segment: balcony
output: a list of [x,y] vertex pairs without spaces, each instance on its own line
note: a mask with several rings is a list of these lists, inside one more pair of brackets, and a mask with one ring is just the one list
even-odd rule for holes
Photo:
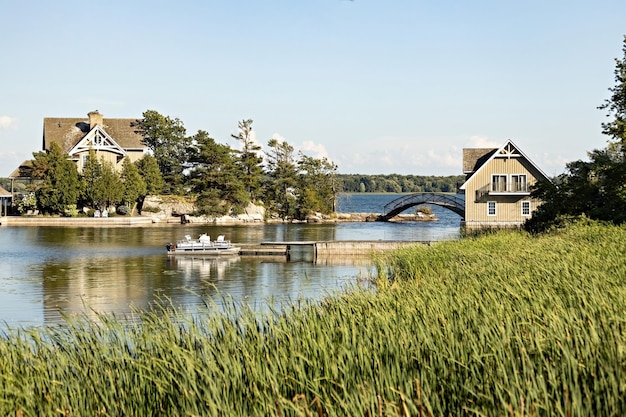
[[492,196],[497,196],[516,195],[521,196],[530,195],[529,185],[525,182],[493,182],[484,186],[477,190],[477,196],[480,197],[487,195]]

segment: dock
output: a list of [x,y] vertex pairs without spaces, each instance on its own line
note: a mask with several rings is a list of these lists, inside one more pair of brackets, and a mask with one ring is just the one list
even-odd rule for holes
[[288,248],[286,244],[240,244],[241,249],[239,253],[241,257],[242,256],[288,256]]
[[369,256],[387,251],[409,246],[423,244],[430,245],[431,241],[387,241],[380,240],[376,241],[299,241],[277,242],[263,242],[259,244],[241,244],[240,256],[283,256],[289,259],[301,259],[306,260],[315,259],[319,257],[323,258],[341,256]]

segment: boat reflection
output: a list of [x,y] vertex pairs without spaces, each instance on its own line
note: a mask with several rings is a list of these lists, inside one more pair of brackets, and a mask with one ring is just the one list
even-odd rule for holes
[[237,256],[218,257],[207,255],[208,256],[198,255],[187,255],[181,256],[169,255],[168,261],[172,267],[175,267],[185,277],[198,277],[204,279],[212,279],[219,280],[225,278],[227,269],[240,262],[241,258]]

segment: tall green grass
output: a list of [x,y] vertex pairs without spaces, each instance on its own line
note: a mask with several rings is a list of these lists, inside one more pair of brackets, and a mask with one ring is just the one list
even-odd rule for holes
[[358,289],[317,302],[303,302],[262,315],[235,304],[224,313],[215,313],[209,306],[203,314],[190,316],[174,309],[141,313],[132,321],[103,316],[97,321],[71,319],[63,326],[40,329],[12,329],[0,341],[0,415],[94,415],[399,416],[479,415],[508,416],[618,416],[626,413],[626,229],[583,222],[551,235],[532,237],[521,232],[504,231],[477,238],[404,249],[380,260],[376,291]]

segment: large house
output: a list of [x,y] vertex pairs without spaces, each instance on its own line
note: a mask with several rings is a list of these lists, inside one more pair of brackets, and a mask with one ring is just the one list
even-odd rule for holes
[[[143,157],[148,149],[142,142],[143,136],[137,131],[137,119],[104,118],[97,110],[89,113],[87,118],[56,118],[48,117],[44,118],[42,150],[46,151],[50,149],[52,143],[56,142],[72,161],[76,162],[78,171],[81,172],[89,154],[90,149],[94,150],[99,160],[111,163],[115,170],[121,171],[124,159],[128,157],[132,163]],[[10,178],[17,179],[31,179],[32,161],[27,160],[11,173]]]
[[533,212],[541,202],[530,197],[530,187],[540,180],[549,180],[545,173],[509,139],[501,148],[472,148],[463,150],[463,169],[466,179],[460,189],[465,195],[465,226],[468,228],[520,226],[525,220],[531,217]]
[[58,143],[69,158],[75,161],[80,173],[89,155],[90,148],[94,150],[98,159],[109,162],[117,171],[121,171],[124,158],[129,158],[131,163],[143,157],[148,148],[142,143],[142,136],[137,130],[137,119],[104,118],[97,110],[88,113],[88,118],[54,118],[48,117],[44,118],[43,135],[43,149],[48,151],[53,142]]

